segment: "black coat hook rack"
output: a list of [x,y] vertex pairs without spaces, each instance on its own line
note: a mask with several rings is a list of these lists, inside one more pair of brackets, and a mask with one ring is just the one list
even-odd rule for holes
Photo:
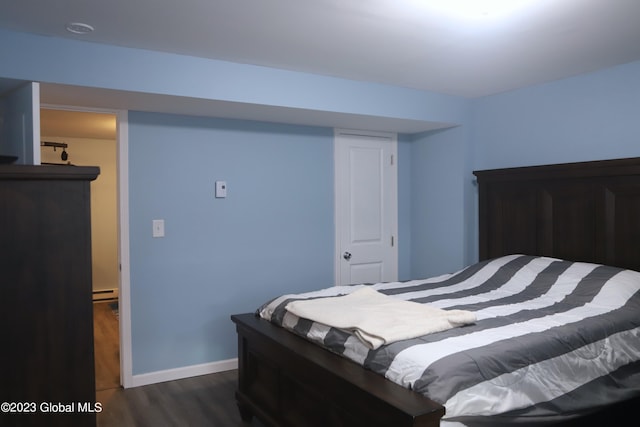
[[63,161],[67,161],[68,157],[68,153],[66,152],[66,148],[69,147],[67,143],[58,142],[42,141],[41,146],[49,147],[53,147],[54,151],[56,151],[56,148],[62,148],[61,159]]

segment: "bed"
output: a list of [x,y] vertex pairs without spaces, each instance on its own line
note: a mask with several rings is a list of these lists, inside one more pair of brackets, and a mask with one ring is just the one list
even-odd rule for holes
[[[478,182],[480,262],[454,273],[420,281],[366,285],[320,290],[320,294],[283,296],[266,303],[258,312],[232,316],[238,335],[239,385],[235,396],[244,421],[257,417],[270,426],[416,426],[585,425],[609,424],[622,425],[640,399],[640,297],[637,291],[640,282],[640,159],[613,160],[482,171],[474,172]],[[363,286],[397,299],[425,302],[446,309],[467,309],[478,316],[473,323],[372,348],[343,331],[292,315],[285,309],[292,300],[318,299],[349,294]],[[514,319],[519,332],[506,329]],[[414,373],[397,368],[414,364]],[[426,362],[416,355],[419,349],[428,356]],[[396,357],[408,353],[409,357],[397,363]],[[531,298],[538,306],[523,306]],[[535,389],[530,380],[543,384]]]

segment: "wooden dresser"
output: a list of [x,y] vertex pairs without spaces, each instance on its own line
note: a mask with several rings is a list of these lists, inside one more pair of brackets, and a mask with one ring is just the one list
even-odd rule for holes
[[99,167],[0,165],[0,314],[2,333],[0,400],[3,404],[0,425],[39,426],[96,426],[93,336],[90,201],[90,182],[99,175]]

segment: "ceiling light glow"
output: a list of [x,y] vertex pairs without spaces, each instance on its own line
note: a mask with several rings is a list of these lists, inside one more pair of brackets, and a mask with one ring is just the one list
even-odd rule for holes
[[531,1],[532,0],[422,0],[423,4],[447,14],[461,17],[472,18],[476,18],[502,16],[507,15],[515,11]]

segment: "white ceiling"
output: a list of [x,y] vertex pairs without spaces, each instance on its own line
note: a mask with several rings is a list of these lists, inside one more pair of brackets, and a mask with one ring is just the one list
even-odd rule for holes
[[[506,0],[515,5],[509,13],[497,13],[474,17],[456,16],[428,5],[430,0],[116,0],[89,2],[85,0],[0,0],[0,27],[21,31],[61,37],[81,38],[88,41],[177,53],[390,84],[468,97],[476,97],[570,76],[640,59],[640,0]],[[77,36],[64,30],[67,22],[84,22],[95,27],[94,33]],[[444,0],[449,4],[466,0]]]
[[[640,0],[506,0],[512,6],[510,11],[466,16],[447,12],[429,4],[430,0],[118,0],[89,2],[85,0],[0,0],[0,27],[17,31],[246,63],[401,86],[466,97],[478,97],[554,80],[634,61],[640,59]],[[93,33],[80,36],[65,31],[65,23],[84,22],[96,28]],[[471,0],[443,0],[447,5]]]

